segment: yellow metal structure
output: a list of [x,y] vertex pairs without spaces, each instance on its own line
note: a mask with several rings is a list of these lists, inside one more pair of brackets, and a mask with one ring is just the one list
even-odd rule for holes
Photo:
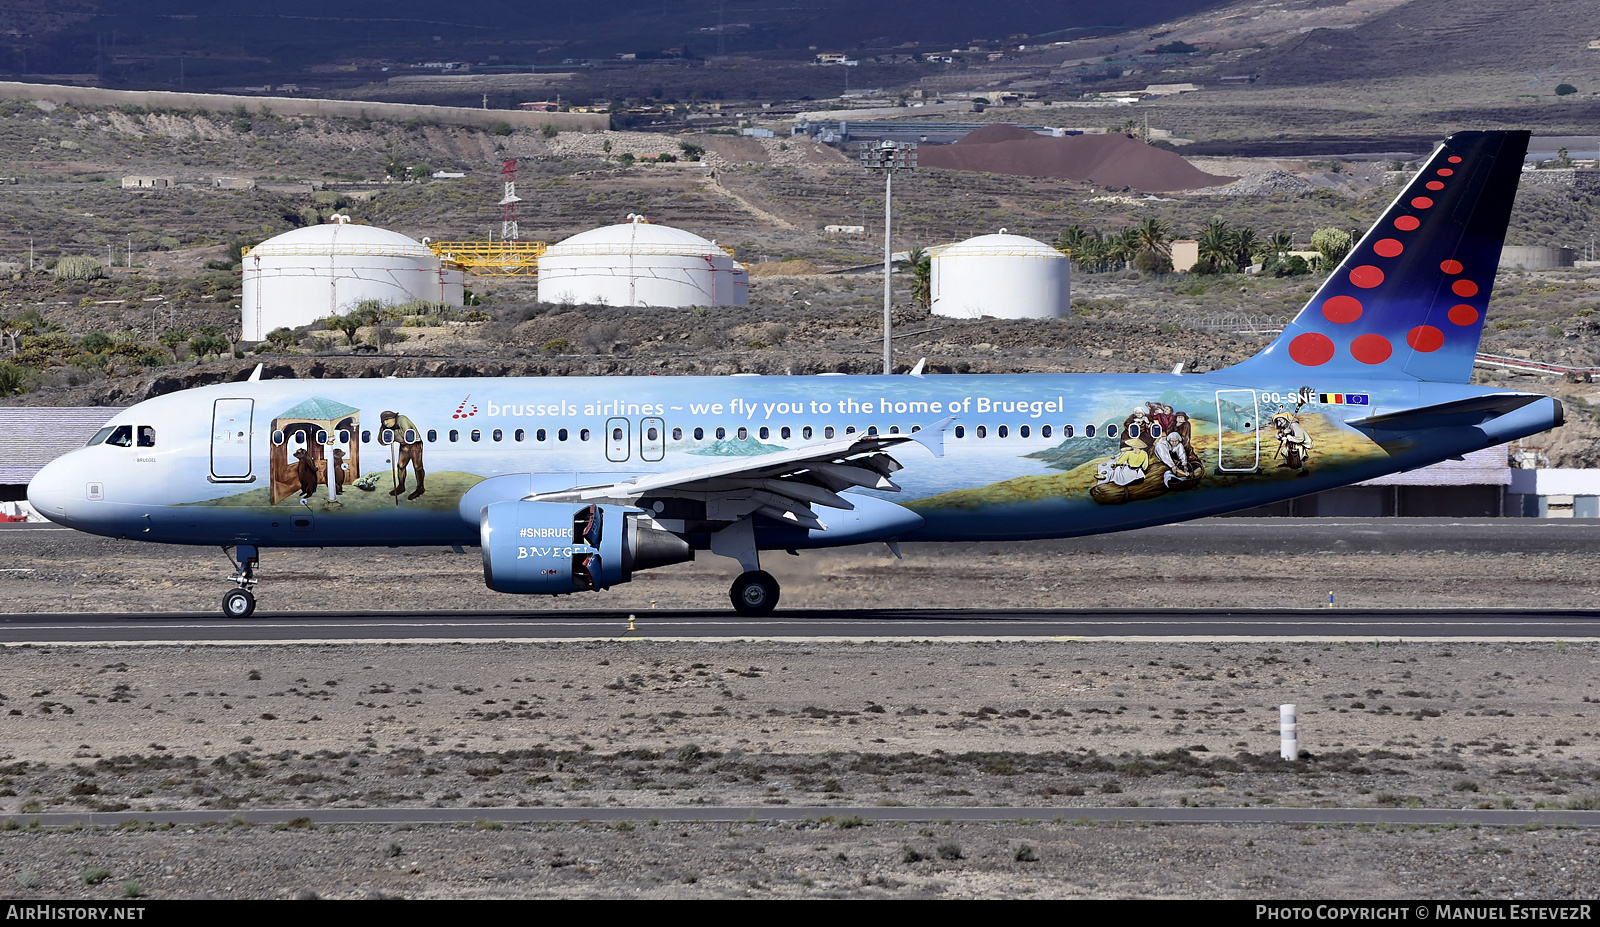
[[537,259],[546,252],[546,242],[506,240],[480,240],[476,241],[430,241],[425,243],[437,257],[460,265],[468,271],[481,276],[537,276]]

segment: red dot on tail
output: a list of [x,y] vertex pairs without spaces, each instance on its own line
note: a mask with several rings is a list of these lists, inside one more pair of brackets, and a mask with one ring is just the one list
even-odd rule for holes
[[1460,262],[1452,259],[1447,259],[1441,263],[1440,268],[1445,273],[1454,275],[1462,272],[1463,266]]
[[1345,324],[1356,321],[1361,316],[1363,309],[1361,302],[1355,298],[1347,295],[1338,295],[1326,300],[1322,307],[1322,314],[1330,321],[1340,324]]
[[1424,186],[1431,191],[1439,191],[1444,189],[1444,184],[1440,181],[1430,181]]
[[1335,348],[1331,339],[1321,333],[1309,332],[1297,336],[1290,343],[1288,348],[1291,359],[1304,366],[1319,366],[1331,360],[1335,352]]
[[1374,244],[1374,251],[1380,256],[1387,258],[1395,257],[1402,253],[1404,249],[1403,244],[1398,240],[1391,238],[1385,238],[1380,240]]
[[1447,159],[1450,163],[1457,164],[1462,162],[1462,158],[1458,156],[1451,156]]
[[1417,229],[1420,225],[1420,220],[1414,216],[1404,215],[1397,218],[1394,223],[1395,227],[1403,231],[1411,231]]
[[1459,326],[1468,326],[1476,323],[1480,315],[1475,307],[1465,304],[1459,304],[1450,308],[1448,312],[1448,317],[1451,322]]
[[1454,172],[1451,168],[1440,168],[1436,173],[1440,176],[1452,176]]
[[1387,360],[1392,354],[1392,346],[1388,340],[1380,335],[1370,333],[1359,336],[1352,341],[1350,348],[1351,355],[1364,364],[1373,365],[1380,364]]
[[1356,286],[1369,289],[1379,286],[1384,281],[1384,272],[1379,268],[1372,265],[1364,265],[1354,268],[1350,273],[1350,281]]
[[1411,204],[1414,208],[1421,209],[1427,209],[1431,207],[1434,202],[1431,198],[1419,196],[1411,200]]
[[1477,284],[1469,280],[1461,279],[1454,282],[1451,288],[1456,295],[1463,297],[1471,297],[1478,293],[1479,288]]
[[1435,351],[1444,344],[1444,336],[1441,330],[1433,326],[1421,325],[1410,330],[1406,339],[1409,346],[1418,351],[1426,353]]

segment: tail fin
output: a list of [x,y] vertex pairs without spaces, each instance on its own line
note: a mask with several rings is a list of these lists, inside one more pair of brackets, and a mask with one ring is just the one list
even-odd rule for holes
[[1228,371],[1264,375],[1312,372],[1371,378],[1408,379],[1463,383],[1469,380],[1529,138],[1528,131],[1459,132],[1449,137],[1270,347]]

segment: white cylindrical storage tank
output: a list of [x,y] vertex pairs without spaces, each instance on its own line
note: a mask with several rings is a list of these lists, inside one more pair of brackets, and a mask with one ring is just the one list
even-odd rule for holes
[[980,236],[955,244],[931,249],[930,313],[953,318],[1059,318],[1070,312],[1070,261],[1053,247],[1026,237],[1007,234],[1003,228],[998,234]]
[[748,270],[746,266],[736,262],[731,275],[733,286],[732,302],[730,304],[736,306],[749,306],[749,287],[750,283]]
[[242,340],[259,341],[275,328],[304,326],[336,314],[348,314],[360,301],[375,300],[388,304],[422,301],[462,305],[464,277],[459,265],[442,266],[429,248],[399,233],[375,227],[336,222],[293,230],[260,243],[243,258]]
[[538,261],[538,295],[541,302],[640,307],[676,307],[738,305],[734,259],[715,243],[687,231],[649,223],[641,217],[629,217],[633,221],[580,233],[549,247]]

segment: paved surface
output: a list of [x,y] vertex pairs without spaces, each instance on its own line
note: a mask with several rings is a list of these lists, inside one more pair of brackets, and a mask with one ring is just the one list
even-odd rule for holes
[[856,816],[867,822],[934,822],[939,821],[998,822],[1023,820],[1162,823],[1167,824],[1249,824],[1253,823],[1430,826],[1446,825],[1600,827],[1600,811],[1545,811],[1372,808],[1368,809],[1255,807],[1235,808],[1153,808],[974,807],[782,806],[729,807],[702,806],[694,807],[572,808],[363,808],[261,809],[237,812],[208,811],[47,813],[12,817],[25,827],[33,820],[46,827],[81,825],[113,827],[131,821],[190,825],[224,823],[237,816],[252,824],[278,824],[305,817],[317,825],[464,824],[482,820],[511,823],[647,821],[686,822],[767,822],[815,820]]
[[879,640],[890,639],[997,640],[1081,639],[1244,640],[1600,640],[1600,610],[1222,610],[1075,611],[1071,610],[939,610],[885,609],[783,613],[759,619],[685,611],[636,612],[635,630],[628,631],[628,615],[612,611],[490,612],[256,614],[245,621],[195,614],[0,615],[0,644],[244,644],[483,641],[547,642],[606,639],[671,640]]

